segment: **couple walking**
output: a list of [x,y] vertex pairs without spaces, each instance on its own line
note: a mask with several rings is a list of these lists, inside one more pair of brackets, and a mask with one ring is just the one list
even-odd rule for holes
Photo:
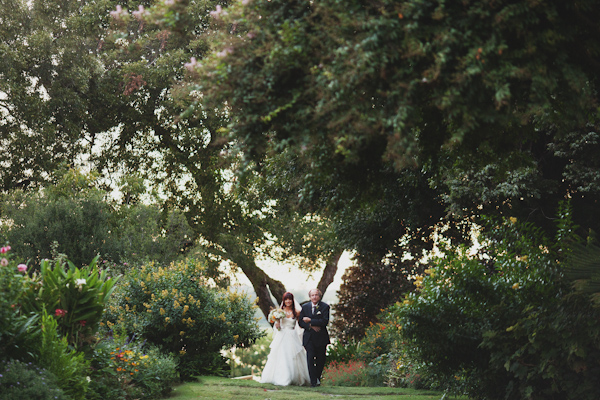
[[[326,326],[329,321],[329,305],[321,301],[322,293],[317,289],[309,290],[310,301],[300,308],[292,293],[287,292],[283,295],[282,308],[286,316],[276,321],[273,340],[270,346],[271,350],[261,377],[261,383],[270,383],[281,386],[294,385],[309,385],[314,387],[320,384],[321,375],[325,364],[326,348],[330,341]],[[302,342],[299,338],[302,333]]]

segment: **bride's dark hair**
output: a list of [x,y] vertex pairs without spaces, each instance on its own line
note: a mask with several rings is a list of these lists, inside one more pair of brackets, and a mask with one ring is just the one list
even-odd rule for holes
[[285,306],[285,300],[290,299],[292,300],[292,306],[291,306],[294,319],[295,318],[297,318],[297,313],[293,294],[290,292],[285,292],[282,299],[282,304],[284,308]]

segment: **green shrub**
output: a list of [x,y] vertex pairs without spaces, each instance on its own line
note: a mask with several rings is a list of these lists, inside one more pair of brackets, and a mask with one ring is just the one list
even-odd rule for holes
[[322,384],[325,386],[367,386],[367,379],[364,361],[335,362],[334,361],[324,368],[323,375],[323,380]]
[[160,347],[162,351],[174,354],[179,358],[178,370],[182,379],[188,379],[195,375],[210,373],[226,374],[228,369],[220,350],[249,345],[264,334],[259,328],[255,314],[255,307],[244,294],[240,294],[215,287],[204,275],[204,264],[191,260],[185,260],[166,267],[159,267],[152,264],[130,272],[123,279],[111,299],[105,315],[107,328],[112,329],[116,326],[122,327],[128,335],[137,335]]
[[387,370],[384,373],[384,383],[390,387],[403,387],[415,389],[420,389],[438,390],[449,387],[448,383],[443,381],[447,378],[445,377],[441,379],[430,371],[425,364],[409,356],[405,350],[403,346],[387,354],[389,362]]
[[389,320],[386,321],[384,315],[380,314],[379,318],[382,322],[372,324],[366,329],[364,338],[360,342],[356,357],[361,360],[367,362],[367,363],[383,355],[391,352],[398,347],[398,341],[400,340],[399,329],[394,320]]
[[179,380],[179,375],[177,371],[177,360],[173,355],[161,353],[157,347],[151,346],[147,350],[146,354],[142,356],[140,368],[140,372],[135,378],[135,382],[143,389],[143,399],[154,399],[167,396],[171,391],[173,387]]
[[[464,249],[445,249],[445,257],[438,259],[425,277],[416,281],[421,290],[407,296],[405,304],[393,306],[389,310],[399,318],[408,355],[431,374],[446,382],[449,388],[464,391],[475,399],[595,399],[600,398],[600,388],[595,379],[600,372],[600,310],[594,308],[588,298],[571,290],[561,271],[560,254],[568,253],[564,240],[549,241],[532,225],[517,223],[515,219],[493,226],[480,240],[484,246],[485,257],[474,257]],[[569,237],[563,231],[559,231],[559,238]]]
[[8,361],[0,361],[0,399],[5,400],[67,400],[71,399],[57,386],[56,377],[47,371],[32,364],[14,360]]

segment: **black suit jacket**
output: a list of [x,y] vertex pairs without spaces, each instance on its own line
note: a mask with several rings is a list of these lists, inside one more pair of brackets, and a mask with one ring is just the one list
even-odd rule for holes
[[[314,315],[312,312],[312,303],[310,302],[303,305],[299,317],[299,325],[304,329],[303,340],[303,346],[305,346],[311,341],[313,345],[323,347],[330,343],[330,338],[327,330],[327,326],[330,316],[330,306],[326,303],[320,301],[317,305]],[[317,332],[310,328],[310,326],[316,326],[321,327],[321,331]],[[306,324],[303,320],[304,316],[311,318],[311,322]]]

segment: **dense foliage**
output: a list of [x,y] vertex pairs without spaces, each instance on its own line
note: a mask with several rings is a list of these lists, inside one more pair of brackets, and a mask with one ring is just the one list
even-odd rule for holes
[[206,62],[197,82],[205,95],[218,102],[227,101],[234,116],[230,128],[235,137],[243,139],[254,153],[264,153],[269,139],[324,168],[330,163],[366,161],[365,165],[378,165],[383,156],[398,167],[426,162],[433,155],[439,155],[443,145],[455,146],[463,142],[465,148],[497,151],[515,149],[540,133],[534,127],[547,131],[555,123],[560,135],[574,128],[584,127],[595,112],[596,94],[594,88],[597,70],[591,66],[599,61],[598,33],[591,22],[600,10],[594,1],[577,2],[547,1],[540,2],[480,1],[458,3],[409,1],[403,2],[327,1],[309,4],[299,1],[254,0],[216,13],[215,18],[237,26],[232,35],[227,29],[219,44],[221,52]]
[[90,389],[86,399],[95,400],[120,399],[125,398],[154,399],[167,396],[171,391],[174,385],[180,381],[177,369],[177,360],[174,355],[162,352],[156,347],[145,344],[141,339],[132,339],[115,334],[95,343],[92,347],[91,376]]
[[598,311],[586,296],[573,292],[564,276],[559,260],[573,237],[568,226],[562,225],[560,241],[551,241],[529,223],[519,223],[515,219],[491,227],[489,235],[485,230],[480,238],[485,256],[481,258],[469,254],[466,249],[447,249],[419,284],[421,290],[407,296],[405,302],[394,307],[390,311],[398,316],[410,357],[426,366],[425,370],[447,383],[455,381],[460,388],[474,398],[489,399],[543,399],[554,398],[577,399],[593,399],[599,396],[599,387],[594,377],[600,369],[597,358],[600,353]]
[[[28,333],[29,327],[39,318],[36,316],[22,313],[19,306],[22,299],[26,296],[27,282],[27,277],[23,275],[27,268],[26,264],[17,264],[12,258],[9,246],[4,246],[0,248],[0,286],[2,289],[0,292],[0,353],[3,359],[9,359],[17,356],[22,353],[21,349],[32,343],[32,337]],[[18,266],[21,267],[19,271]]]
[[39,274],[35,273],[27,283],[28,288],[27,292],[21,299],[21,308],[27,314],[48,314],[56,316],[60,336],[65,338],[72,347],[79,348],[94,335],[99,326],[100,320],[106,303],[114,288],[118,277],[109,277],[107,271],[99,270],[96,257],[89,265],[80,269],[68,260],[65,266],[58,261],[53,265],[49,260],[44,260],[41,265]]

